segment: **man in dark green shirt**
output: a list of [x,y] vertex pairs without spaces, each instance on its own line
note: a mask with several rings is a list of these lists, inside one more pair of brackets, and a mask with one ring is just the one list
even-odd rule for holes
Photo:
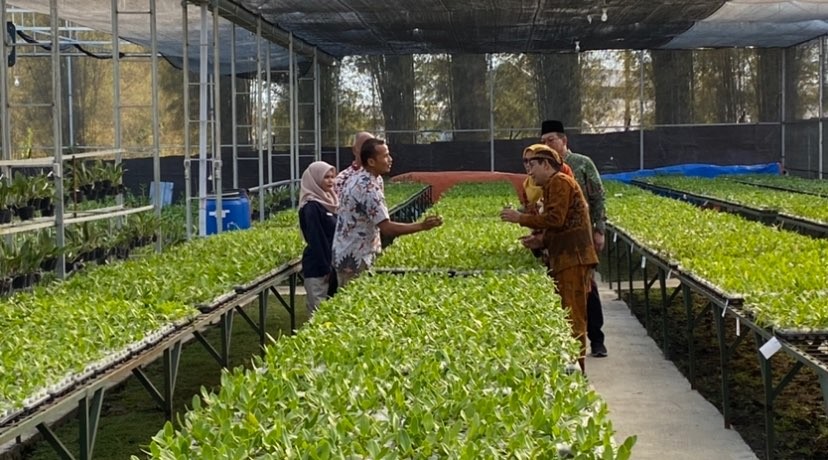
[[[547,120],[542,123],[541,142],[561,154],[565,163],[570,166],[588,204],[593,233],[593,243],[595,247],[596,253],[600,254],[604,246],[605,223],[606,219],[604,199],[604,192],[600,176],[594,162],[587,156],[569,150],[567,137],[562,122],[555,120]],[[593,357],[607,357],[607,350],[604,343],[604,335],[602,331],[603,321],[603,316],[600,298],[596,283],[593,279],[587,307],[587,328]]]

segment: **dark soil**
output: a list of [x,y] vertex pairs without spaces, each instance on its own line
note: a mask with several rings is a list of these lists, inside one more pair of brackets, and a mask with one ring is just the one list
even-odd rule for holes
[[[809,367],[803,367],[773,402],[774,423],[776,443],[772,458],[783,459],[828,460],[828,419],[817,375]],[[688,315],[680,293],[667,310],[668,356],[697,390],[721,411],[722,399],[721,361],[715,321],[707,300],[694,294],[692,312],[696,319],[692,335],[695,346],[695,378],[691,380],[690,373],[688,339]],[[730,389],[732,424],[759,458],[767,458],[764,414],[765,398],[758,357],[758,347],[752,331],[742,324],[740,332],[743,338],[733,351],[730,361]],[[659,290],[651,290],[648,332],[664,351],[664,335],[662,330],[664,311]],[[781,351],[771,358],[775,387],[795,363],[794,359]],[[641,323],[645,323],[644,291],[634,291],[632,310]],[[737,338],[735,320],[729,315],[725,320],[726,343],[732,345]],[[623,298],[630,305],[629,292],[625,292]]]

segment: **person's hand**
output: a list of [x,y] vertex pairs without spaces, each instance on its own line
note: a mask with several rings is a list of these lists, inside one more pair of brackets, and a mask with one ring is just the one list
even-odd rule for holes
[[543,235],[539,233],[537,234],[531,234],[520,238],[521,242],[525,248],[532,250],[535,249],[541,249],[543,246]]
[[596,252],[599,253],[603,250],[605,242],[605,238],[603,233],[596,231],[593,234],[593,239],[594,247]]
[[423,230],[429,230],[436,227],[441,226],[443,223],[442,217],[434,215],[426,217],[421,224]]
[[504,208],[500,214],[501,220],[508,222],[514,223],[518,223],[521,213],[513,209],[508,208]]

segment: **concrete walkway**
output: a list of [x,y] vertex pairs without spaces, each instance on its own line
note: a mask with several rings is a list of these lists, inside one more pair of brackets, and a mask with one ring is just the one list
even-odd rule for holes
[[633,459],[682,460],[712,459],[719,460],[753,460],[757,458],[735,430],[723,429],[723,417],[716,408],[690,387],[689,383],[673,364],[666,359],[624,302],[616,300],[616,294],[601,282],[600,286],[605,321],[604,330],[609,356],[605,358],[587,358],[586,369],[589,380],[596,390],[607,402],[618,442],[631,435],[637,435],[637,441],[633,449]]

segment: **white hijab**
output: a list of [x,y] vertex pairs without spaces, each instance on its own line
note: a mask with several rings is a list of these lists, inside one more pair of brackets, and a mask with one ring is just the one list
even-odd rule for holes
[[320,185],[328,172],[332,170],[336,172],[335,167],[323,161],[317,161],[310,164],[303,173],[300,184],[299,209],[311,201],[316,201],[323,205],[329,212],[336,213],[339,203],[338,197],[332,192],[325,192]]

